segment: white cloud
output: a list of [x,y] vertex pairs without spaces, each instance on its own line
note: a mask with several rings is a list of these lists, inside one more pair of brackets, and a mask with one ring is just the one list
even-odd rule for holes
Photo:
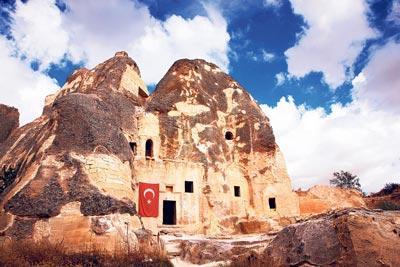
[[32,120],[40,115],[43,109],[45,96],[54,92],[59,88],[55,80],[53,80],[46,75],[39,71],[33,71],[30,67],[29,62],[20,60],[19,58],[15,57],[15,52],[13,48],[13,44],[2,36],[0,36],[0,83],[1,87],[0,102],[18,108],[21,116],[20,119],[20,124],[22,125]]
[[[90,68],[113,56],[116,51],[125,50],[138,64],[142,72],[142,76],[146,83],[157,83],[172,64],[180,58],[201,58],[214,62],[226,71],[229,65],[228,53],[230,49],[228,45],[230,37],[227,31],[227,23],[218,10],[210,6],[205,6],[208,16],[195,16],[192,20],[173,15],[163,22],[152,17],[146,6],[135,1],[127,0],[89,0],[85,1],[65,0],[67,8],[66,12],[61,12],[55,4],[55,0],[31,0],[25,3],[18,0],[16,4],[15,12],[11,11],[10,15],[12,19],[11,32],[14,42],[2,41],[2,47],[6,47],[1,52],[1,69],[4,69],[0,78],[2,85],[0,102],[18,107],[22,116],[22,121],[26,123],[39,115],[43,105],[44,96],[53,92],[57,87],[54,81],[42,73],[51,63],[58,64],[65,57],[76,63],[82,61]],[[29,69],[29,62],[40,61],[40,71],[36,72]],[[24,60],[11,56],[12,52],[27,59]]]
[[385,46],[375,49],[369,62],[358,76],[355,77],[352,82],[354,87],[352,94],[354,99],[367,102],[372,108],[391,111],[400,115],[400,44],[392,40],[388,42]]
[[285,73],[281,72],[275,75],[276,82],[276,86],[280,86],[286,81],[286,77]]
[[144,35],[147,27],[153,28],[157,23],[156,19],[152,18],[147,7],[130,0],[109,0],[89,0],[85,1],[65,0],[68,9],[62,14],[63,28],[67,31],[70,38],[69,48],[71,56],[75,61],[84,60],[86,65],[91,68],[114,55],[115,51],[127,50],[130,44],[140,38]]
[[32,0],[25,3],[17,2],[17,8],[13,18],[12,33],[21,52],[31,60],[37,59],[42,62],[45,68],[51,62],[56,63],[60,61],[65,54],[76,63],[84,59],[86,66],[90,68],[114,55],[116,51],[125,50],[137,61],[142,72],[145,83],[157,83],[173,62],[181,58],[201,58],[214,62],[226,71],[228,69],[229,61],[228,56],[229,48],[228,44],[230,37],[227,31],[227,23],[218,10],[210,6],[205,6],[208,16],[196,16],[191,19],[185,19],[180,16],[173,15],[165,21],[160,21],[153,17],[146,6],[135,1],[127,0],[96,0],[79,1],[73,0],[64,0],[67,7],[66,12],[60,12],[55,5],[54,0],[41,1],[37,0]]
[[303,105],[296,105],[291,97],[287,99],[283,98],[279,101],[276,107],[261,106],[269,117],[279,144],[286,158],[289,173],[293,180],[294,187],[307,188],[315,184],[328,183],[334,171],[343,169],[358,175],[364,190],[369,191],[377,191],[387,182],[399,182],[400,176],[400,138],[400,121],[399,117],[400,111],[400,86],[398,74],[400,58],[394,51],[399,51],[399,44],[391,42],[384,46],[375,50],[370,61],[360,74],[354,79],[353,102],[345,106],[335,104],[331,106],[332,112],[327,115],[323,108],[308,109]]
[[274,109],[263,104],[263,109],[269,117],[279,144],[286,158],[288,171],[293,181],[294,188],[300,187],[304,189],[316,184],[328,184],[334,171],[345,170],[358,175],[363,189],[367,191],[377,191],[387,182],[398,182],[400,171],[400,153],[398,149],[400,145],[400,139],[395,137],[400,135],[400,121],[397,115],[387,112],[372,110],[366,105],[358,103],[353,103],[347,106],[336,104],[332,106],[332,113],[326,114],[322,108],[308,109],[301,105],[296,107],[292,97],[288,99],[282,98]]
[[11,32],[18,50],[31,61],[39,60],[42,64],[41,68],[47,68],[51,62],[57,62],[61,60],[68,49],[68,34],[61,26],[62,21],[61,17],[61,13],[55,5],[55,0],[31,0],[24,4],[18,0],[16,3],[16,7],[11,26]]
[[252,60],[256,62],[259,61],[259,57],[257,55],[254,51],[247,51],[246,54],[247,57]]
[[147,83],[153,83],[157,82],[172,64],[176,60],[180,58],[202,58],[215,63],[227,72],[229,62],[227,54],[229,50],[228,43],[230,38],[227,32],[227,23],[218,11],[209,6],[206,9],[209,17],[199,16],[186,20],[181,17],[173,15],[164,22],[155,24],[153,27],[148,27],[144,36],[132,43],[129,49],[130,53],[137,62],[142,71],[144,79]]
[[282,4],[282,0],[264,0],[264,6],[269,7],[275,8],[279,8]]
[[387,21],[396,25],[400,25],[400,0],[395,0],[392,2],[392,6],[389,14],[387,18]]
[[353,1],[341,0],[334,1],[328,0],[290,0],[294,11],[294,13],[302,15],[308,26],[304,31],[296,45],[285,52],[287,59],[289,73],[297,77],[303,77],[311,72],[322,72],[326,83],[332,88],[336,88],[351,77],[346,77],[346,72],[352,65],[363,48],[364,44],[367,39],[376,37],[377,33],[369,27],[368,23],[367,14],[369,11],[367,3],[362,0],[351,0]]
[[262,51],[262,56],[264,61],[267,62],[272,62],[274,60],[275,56],[273,53],[270,53],[266,51],[263,48]]
[[245,53],[246,57],[256,62],[264,62],[271,63],[275,58],[275,54],[265,51],[267,50],[262,49],[261,50],[255,51],[250,50]]

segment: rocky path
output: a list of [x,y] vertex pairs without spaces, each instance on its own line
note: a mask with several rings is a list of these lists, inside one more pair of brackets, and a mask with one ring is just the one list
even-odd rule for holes
[[274,235],[261,234],[228,236],[212,238],[199,235],[176,234],[165,234],[160,236],[164,243],[166,251],[174,266],[220,266],[229,263],[226,259],[234,260],[237,257],[249,251],[261,252],[270,242]]

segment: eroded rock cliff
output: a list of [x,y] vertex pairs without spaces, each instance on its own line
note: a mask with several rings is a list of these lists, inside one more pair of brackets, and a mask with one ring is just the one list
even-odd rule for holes
[[[62,242],[73,250],[96,246],[111,250],[118,246],[138,243],[137,229],[143,226],[155,232],[162,230],[171,223],[180,230],[195,233],[218,234],[255,231],[269,228],[269,220],[297,216],[299,212],[297,195],[293,193],[283,157],[277,145],[268,119],[246,90],[216,66],[203,60],[179,60],[171,67],[150,96],[141,78],[138,66],[125,52],[118,52],[114,57],[90,70],[84,68],[74,72],[60,91],[47,97],[42,116],[20,128],[11,127],[6,140],[0,144],[0,177],[7,182],[0,193],[0,233],[13,239],[30,238],[37,240],[45,238],[53,242]],[[160,216],[139,219],[136,208],[139,182],[156,183],[160,186]],[[165,210],[164,201],[174,202],[174,208]],[[187,182],[191,183],[191,191],[185,188]],[[166,213],[170,221],[165,221]]]
[[[10,173],[14,174],[14,182],[6,187],[0,197],[1,205],[0,226],[4,235],[16,238],[32,238],[36,239],[47,238],[55,242],[62,241],[79,249],[87,247],[89,243],[111,249],[116,245],[127,241],[126,223],[137,224],[132,222],[136,213],[131,169],[133,164],[132,152],[123,131],[135,132],[137,121],[136,113],[145,98],[136,93],[143,84],[135,83],[140,75],[136,63],[125,54],[119,54],[91,70],[82,69],[73,73],[61,90],[52,96],[47,97],[43,115],[34,121],[13,131],[11,135],[0,147],[0,164],[3,170],[1,177]],[[100,236],[94,229],[100,223],[104,224],[104,233]],[[131,228],[128,235],[134,244],[136,238]],[[104,245],[104,240],[110,241]]]

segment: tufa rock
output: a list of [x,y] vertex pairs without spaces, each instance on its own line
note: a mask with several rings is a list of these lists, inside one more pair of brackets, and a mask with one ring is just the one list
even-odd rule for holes
[[400,256],[398,249],[400,245],[400,212],[379,212],[360,209],[348,209],[340,211],[334,211],[324,215],[316,216],[307,221],[291,225],[280,231],[261,255],[249,254],[241,258],[232,265],[249,264],[260,264],[256,266],[398,266],[400,262]]
[[[246,90],[216,66],[203,60],[191,60],[185,59],[175,62],[150,96],[140,74],[137,64],[124,52],[117,52],[114,57],[89,70],[84,68],[76,71],[70,76],[61,90],[47,97],[42,116],[22,127],[12,131],[0,147],[0,174],[7,182],[0,194],[0,233],[11,238],[22,228],[24,237],[39,240],[45,238],[53,242],[62,242],[71,249],[79,250],[89,246],[109,250],[114,250],[116,245],[137,244],[136,230],[144,227],[154,232],[168,229],[170,223],[176,223],[175,229],[192,233],[221,234],[238,230],[238,226],[233,224],[219,225],[220,218],[234,217],[241,222],[243,231],[267,230],[268,224],[256,223],[257,219],[291,217],[299,215],[298,197],[292,191],[283,156],[277,145],[268,119]],[[138,182],[157,183],[160,187],[160,199],[159,216],[139,219],[137,215]],[[175,201],[175,209],[163,209],[163,200]],[[252,222],[244,227],[246,218],[251,218]]]
[[331,186],[317,185],[312,187],[306,191],[296,191],[299,198],[300,212],[301,216],[308,216],[321,213],[325,213],[329,211],[353,207],[358,208],[365,208],[366,204],[360,191],[353,189],[344,189]]
[[17,109],[13,107],[9,107],[5,105],[1,104],[0,105],[0,120],[1,124],[0,133],[0,144],[6,140],[11,133],[13,131],[19,127],[19,113]]

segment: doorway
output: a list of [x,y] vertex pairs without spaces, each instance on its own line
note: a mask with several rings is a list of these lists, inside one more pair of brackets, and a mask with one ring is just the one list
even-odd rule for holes
[[176,223],[176,201],[164,200],[163,203],[163,224],[166,225],[175,225]]

